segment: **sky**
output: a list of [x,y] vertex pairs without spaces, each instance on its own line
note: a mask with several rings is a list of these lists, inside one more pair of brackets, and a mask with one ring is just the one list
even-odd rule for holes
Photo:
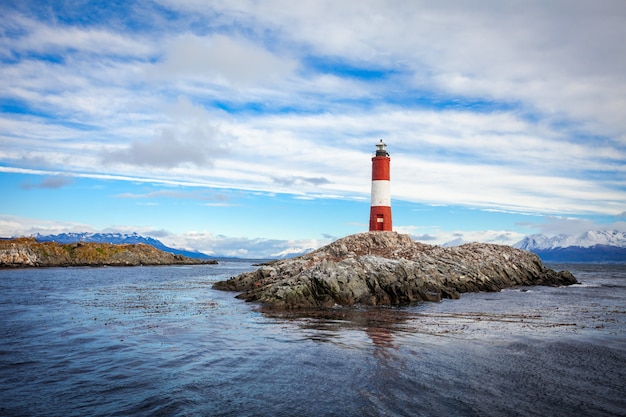
[[350,234],[368,231],[372,158],[377,141],[384,139],[391,158],[393,229],[429,244],[472,241],[513,244],[530,234],[574,234],[589,230],[626,230],[626,3],[622,0],[454,1],[387,0],[329,1],[227,0],[83,1],[7,0],[0,5],[0,237],[71,232],[137,232],[176,247],[199,250],[207,254],[256,258],[283,256],[318,247]]

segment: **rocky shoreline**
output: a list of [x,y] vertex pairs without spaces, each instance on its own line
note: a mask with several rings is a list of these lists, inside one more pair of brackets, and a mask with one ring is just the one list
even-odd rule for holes
[[568,271],[557,272],[544,266],[539,257],[529,252],[502,245],[473,243],[455,247],[443,247],[423,244],[413,241],[410,236],[391,232],[367,232],[348,236],[310,253],[295,258],[270,262],[261,266],[256,270],[213,284],[215,289],[241,292],[237,297],[280,309],[290,309],[358,305],[402,305],[423,301],[439,301],[444,298],[458,298],[462,292],[497,291],[507,287],[539,285],[558,286],[575,284],[578,280]]
[[80,242],[69,244],[61,244],[54,242],[39,242],[34,238],[16,238],[14,239],[0,240],[0,268],[43,267],[92,266],[186,265],[205,264],[217,264],[216,260],[200,260],[159,250],[150,245],[142,244],[116,244],[84,242]]

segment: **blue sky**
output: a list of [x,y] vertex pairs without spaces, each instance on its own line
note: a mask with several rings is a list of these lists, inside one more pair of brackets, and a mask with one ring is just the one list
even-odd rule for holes
[[379,138],[387,143],[391,158],[393,228],[426,243],[440,244],[457,239],[512,244],[533,233],[577,233],[591,229],[626,229],[626,4],[622,1],[417,1],[233,1],[164,0],[158,1],[11,1],[0,4],[0,237],[74,231],[142,233],[174,246],[197,249],[210,254],[255,257],[278,256],[320,246],[342,236],[368,230],[371,157]]

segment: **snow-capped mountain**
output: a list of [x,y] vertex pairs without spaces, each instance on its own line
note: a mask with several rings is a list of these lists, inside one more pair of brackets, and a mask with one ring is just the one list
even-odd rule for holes
[[587,248],[599,245],[619,247],[626,248],[626,232],[612,231],[588,231],[578,235],[572,235],[560,234],[552,237],[548,237],[540,234],[536,234],[528,236],[513,246],[520,249],[529,250],[539,249],[543,250],[560,248],[575,247]]
[[43,242],[51,241],[64,244],[79,242],[89,242],[119,244],[136,244],[140,243],[147,244],[164,251],[182,255],[193,258],[210,258],[206,254],[195,251],[190,251],[172,248],[165,245],[157,239],[142,236],[136,233],[129,234],[117,233],[85,233],[65,233],[53,235],[44,235],[38,234],[34,236],[38,241]]
[[562,234],[550,237],[538,234],[528,236],[512,246],[521,249],[531,251],[539,255],[544,261],[561,262],[626,262],[626,233],[615,230],[610,231],[588,231],[578,235],[570,235]]

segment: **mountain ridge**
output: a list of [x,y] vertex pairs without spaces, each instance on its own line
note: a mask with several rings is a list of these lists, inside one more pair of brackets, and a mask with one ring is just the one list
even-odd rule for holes
[[626,232],[621,232],[616,230],[594,231],[590,230],[577,235],[559,234],[551,237],[541,234],[537,234],[529,235],[512,246],[519,249],[529,250],[538,249],[542,250],[573,247],[587,248],[594,247],[599,245],[626,248]]
[[526,237],[512,246],[519,249],[530,251],[538,255],[543,261],[552,262],[626,262],[626,233],[615,230],[593,231],[594,230],[575,235],[560,234],[551,237],[541,234],[534,234]]

